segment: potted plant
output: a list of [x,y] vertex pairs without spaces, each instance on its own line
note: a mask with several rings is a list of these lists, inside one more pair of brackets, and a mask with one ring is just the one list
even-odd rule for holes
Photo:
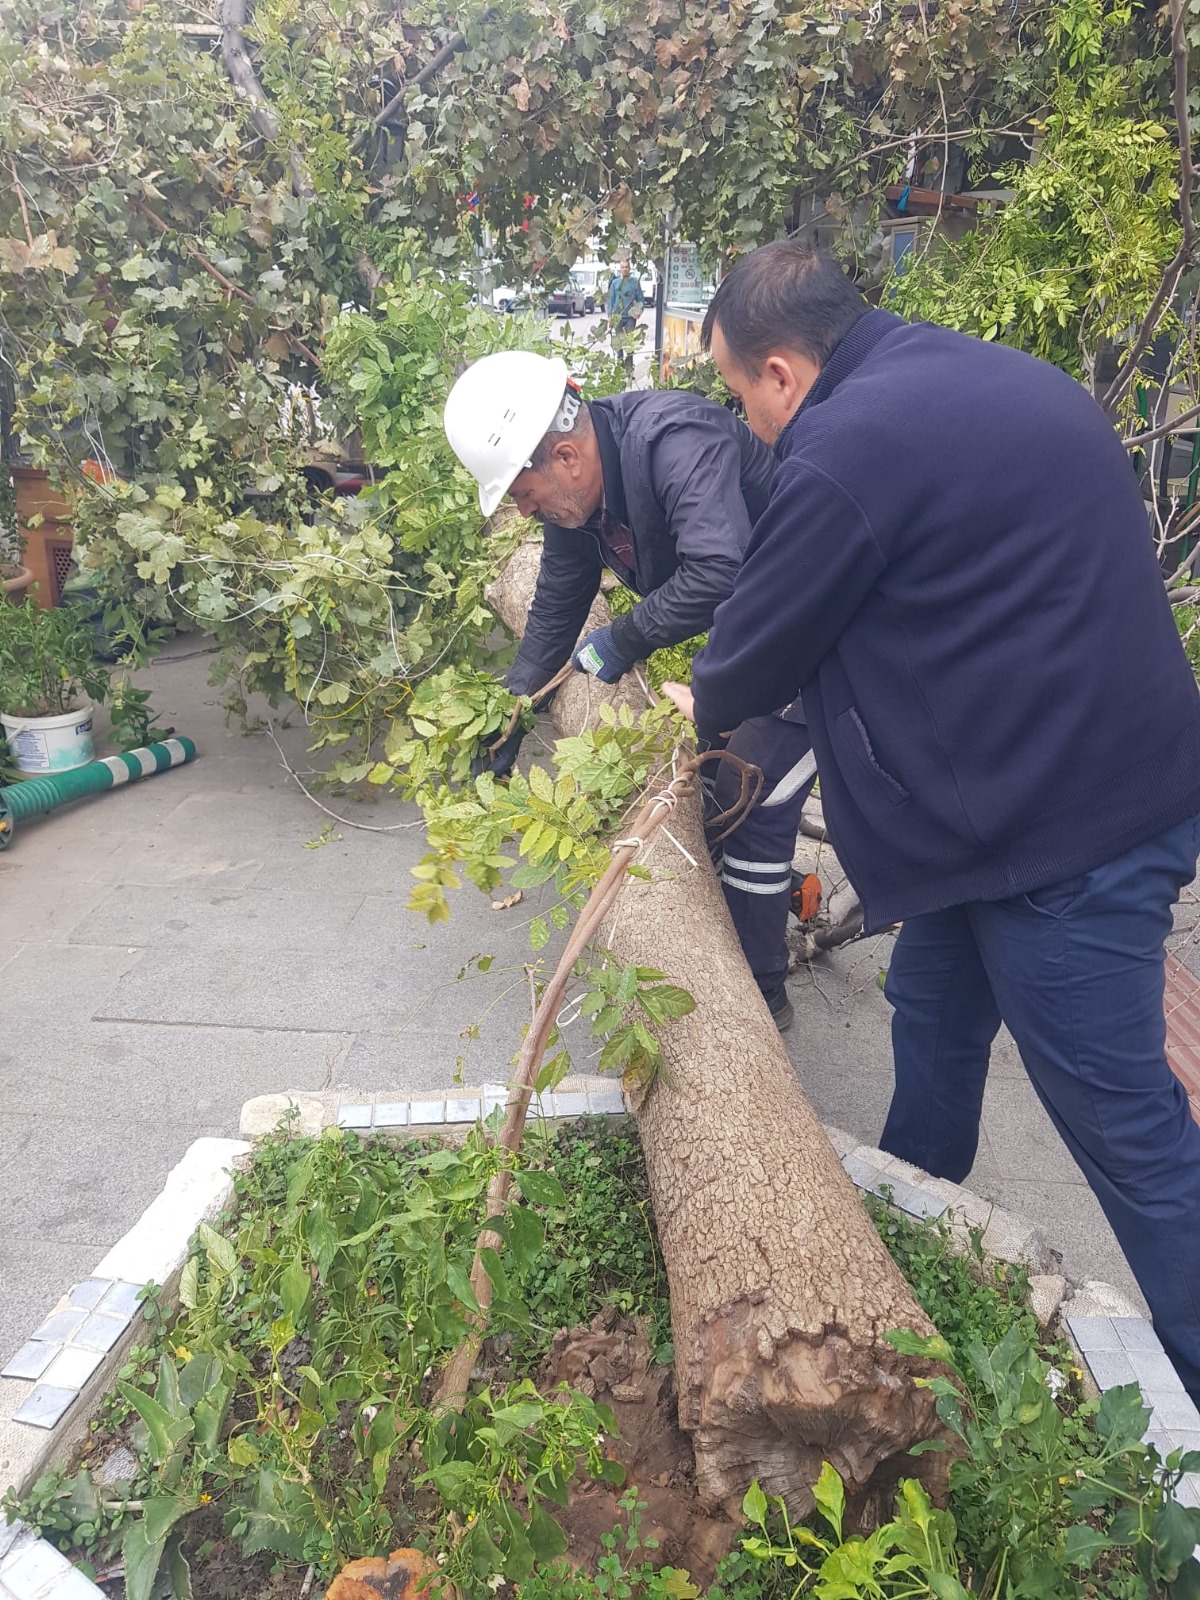
[[71,769],[93,760],[92,718],[94,701],[103,699],[108,685],[108,670],[95,660],[95,638],[84,607],[71,606],[49,609],[24,605],[0,607],[0,723],[19,772],[26,774],[47,774]]
[[0,463],[0,594],[11,604],[19,605],[24,601],[26,592],[33,578],[32,570],[23,564],[23,546],[17,513],[15,489],[10,469]]

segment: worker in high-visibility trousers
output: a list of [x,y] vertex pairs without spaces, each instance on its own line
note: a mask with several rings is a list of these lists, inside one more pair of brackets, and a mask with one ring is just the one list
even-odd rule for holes
[[[701,635],[732,588],[753,524],[768,501],[775,468],[772,453],[723,406],[681,391],[633,391],[587,402],[569,379],[565,362],[514,350],[484,357],[458,378],[445,409],[445,428],[454,452],[479,483],[481,508],[490,516],[508,494],[522,515],[542,520],[544,544],[535,596],[507,685],[516,694],[533,694],[569,663],[612,684],[652,652]],[[786,933],[798,815],[815,776],[807,730],[798,707],[782,707],[744,722],[726,742],[731,752],[760,768],[765,776],[761,801],[715,851],[722,884],[747,961],[781,1031],[791,1024]],[[630,611],[579,640],[606,566],[641,599]],[[705,794],[709,817],[732,805],[740,785],[729,763],[721,763]],[[499,776],[511,770],[521,740],[518,732],[487,763]]]

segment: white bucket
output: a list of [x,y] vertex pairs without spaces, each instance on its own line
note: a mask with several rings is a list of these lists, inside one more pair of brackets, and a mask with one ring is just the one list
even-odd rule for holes
[[22,774],[39,775],[60,773],[86,765],[94,759],[93,726],[93,708],[90,701],[83,701],[78,707],[64,714],[41,718],[18,717],[0,712],[0,724],[4,729],[8,750]]

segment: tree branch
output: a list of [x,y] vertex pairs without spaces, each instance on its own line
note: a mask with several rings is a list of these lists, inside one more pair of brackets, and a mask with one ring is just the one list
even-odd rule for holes
[[1193,433],[1198,430],[1184,426],[1200,416],[1200,405],[1194,405],[1170,420],[1142,433],[1135,433],[1123,437],[1122,442],[1127,448],[1136,449],[1162,438],[1182,433]]
[[1179,153],[1179,204],[1182,233],[1179,249],[1164,270],[1160,283],[1133,344],[1101,400],[1102,407],[1110,414],[1134,380],[1141,359],[1156,335],[1163,311],[1173,297],[1184,272],[1195,260],[1195,224],[1192,206],[1192,196],[1195,176],[1188,105],[1188,49],[1186,29],[1187,13],[1184,0],[1169,0],[1173,70],[1172,96]]
[[[221,0],[221,55],[236,90],[250,103],[252,119],[263,138],[273,144],[279,142],[281,134],[279,121],[269,100],[259,81],[247,50],[242,30],[245,24],[247,0]],[[289,145],[288,162],[294,193],[302,199],[311,200],[315,194],[311,176],[301,155],[295,145]]]
[[[199,249],[194,243],[180,235],[185,251],[202,269],[224,288],[228,296],[238,299],[249,306],[255,306],[255,301],[250,294],[227,278]],[[284,333],[291,348],[319,370],[322,364],[318,356],[299,338],[286,330],[277,330]],[[137,200],[137,210],[165,236],[175,230],[143,201]]]
[[[455,55],[465,48],[467,41],[464,33],[458,32],[414,75],[405,80],[397,91],[372,120],[371,126],[356,135],[350,146],[351,153],[357,154],[364,146],[373,130],[387,126],[397,112],[401,111],[409,91],[422,86],[433,79]],[[496,14],[496,7],[489,7],[480,18],[481,25],[491,20]]]
[[14,160],[10,156],[9,163],[10,169],[24,227],[27,243],[32,251],[34,245],[34,238],[31,231],[30,223],[24,191],[19,178]]

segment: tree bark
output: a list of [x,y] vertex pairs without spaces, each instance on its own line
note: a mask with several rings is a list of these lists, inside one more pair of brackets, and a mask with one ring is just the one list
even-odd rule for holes
[[[670,1081],[654,1085],[636,1113],[670,1290],[680,1422],[693,1441],[701,1499],[736,1513],[752,1478],[805,1514],[823,1461],[834,1464],[864,1522],[886,1512],[898,1476],[921,1476],[936,1492],[944,1488],[946,1455],[905,1456],[913,1443],[942,1435],[930,1393],[914,1382],[935,1370],[927,1361],[900,1355],[884,1340],[889,1329],[934,1332],[879,1239],[802,1088],[740,949],[705,847],[699,801],[681,803],[667,826],[696,864],[691,864],[660,831],[639,857],[653,877],[628,883],[601,938],[622,962],[659,967],[694,996],[697,1009],[660,1031]],[[576,733],[595,722],[602,699],[641,699],[631,678],[610,689],[579,673],[556,693],[550,716],[559,734]],[[513,632],[521,633],[533,592],[540,551],[525,545],[488,593],[493,609]],[[598,598],[587,628],[608,620],[605,602]]]

